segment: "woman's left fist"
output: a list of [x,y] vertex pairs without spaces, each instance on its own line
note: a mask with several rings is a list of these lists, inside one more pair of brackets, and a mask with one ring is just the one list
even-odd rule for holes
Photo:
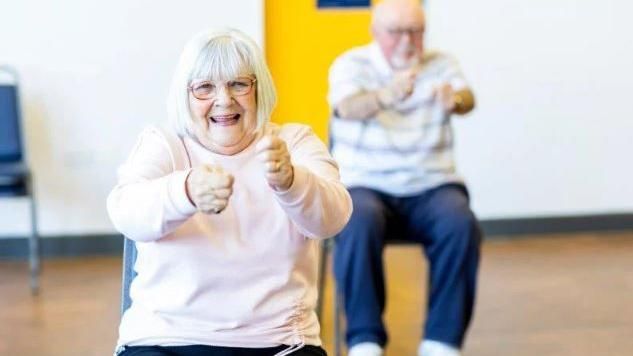
[[265,177],[269,185],[276,191],[284,191],[290,188],[294,179],[294,169],[291,162],[291,158],[285,142],[275,134],[263,136],[257,144],[255,148],[257,157],[263,164]]

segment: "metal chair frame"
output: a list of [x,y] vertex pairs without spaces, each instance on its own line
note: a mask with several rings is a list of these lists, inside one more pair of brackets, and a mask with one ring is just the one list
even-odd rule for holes
[[[14,146],[5,148],[4,152],[0,150],[0,189],[0,196],[19,197],[27,197],[29,201],[30,222],[31,232],[28,238],[28,253],[30,276],[30,290],[33,295],[38,295],[40,286],[39,279],[41,262],[39,238],[37,226],[37,208],[33,185],[33,176],[24,159],[23,140],[21,130],[21,108],[19,98],[19,80],[17,72],[11,67],[3,65],[0,68],[0,119],[9,121],[1,123],[9,131],[14,131],[12,137]],[[1,80],[3,74],[8,80]],[[4,132],[10,135],[12,132]]]
[[[342,325],[344,313],[343,296],[338,291],[336,287],[336,282],[334,281],[332,289],[333,306],[334,340],[334,356],[342,356],[343,342],[345,338]],[[326,263],[329,257],[333,253],[335,246],[334,238],[326,240],[322,248],[320,260],[321,260],[320,270],[319,293],[319,304],[322,304],[323,296],[323,292],[325,288],[326,281],[324,277],[323,277],[327,271]],[[404,239],[390,239],[385,242],[385,247],[392,245],[420,245],[420,242]]]

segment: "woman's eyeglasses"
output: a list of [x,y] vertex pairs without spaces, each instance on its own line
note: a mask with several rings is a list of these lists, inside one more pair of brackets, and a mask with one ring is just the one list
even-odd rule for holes
[[196,99],[203,100],[211,99],[215,97],[219,91],[221,86],[226,86],[228,93],[232,96],[242,96],[250,93],[257,79],[245,78],[238,78],[236,79],[225,82],[201,81],[191,84],[188,88]]

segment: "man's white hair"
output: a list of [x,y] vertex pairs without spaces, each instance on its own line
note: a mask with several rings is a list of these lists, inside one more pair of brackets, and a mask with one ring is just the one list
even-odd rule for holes
[[397,9],[402,7],[409,8],[420,9],[420,11],[424,11],[420,0],[385,0],[372,7],[371,20],[371,25],[374,29],[377,26],[383,26],[386,19],[390,17],[391,13]]
[[188,88],[192,79],[227,80],[233,79],[246,71],[253,74],[256,79],[257,129],[261,129],[269,120],[276,103],[276,93],[273,81],[261,50],[253,40],[241,31],[234,29],[221,29],[217,30],[206,31],[195,36],[187,43],[181,55],[173,77],[167,102],[168,116],[169,122],[180,136],[193,136],[192,124],[193,118],[190,110],[189,99],[190,92]]

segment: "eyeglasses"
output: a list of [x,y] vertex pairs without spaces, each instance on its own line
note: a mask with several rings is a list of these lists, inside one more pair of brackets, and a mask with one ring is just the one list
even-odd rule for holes
[[226,85],[228,91],[231,96],[242,96],[250,93],[257,79],[245,78],[239,78],[225,82],[201,81],[191,84],[188,88],[196,99],[203,100],[213,99],[218,94],[219,88],[222,84]]
[[386,32],[391,36],[396,37],[398,38],[402,36],[406,33],[407,34],[411,37],[418,37],[423,35],[425,28],[423,27],[396,28],[398,27],[394,28],[390,28],[386,29]]

